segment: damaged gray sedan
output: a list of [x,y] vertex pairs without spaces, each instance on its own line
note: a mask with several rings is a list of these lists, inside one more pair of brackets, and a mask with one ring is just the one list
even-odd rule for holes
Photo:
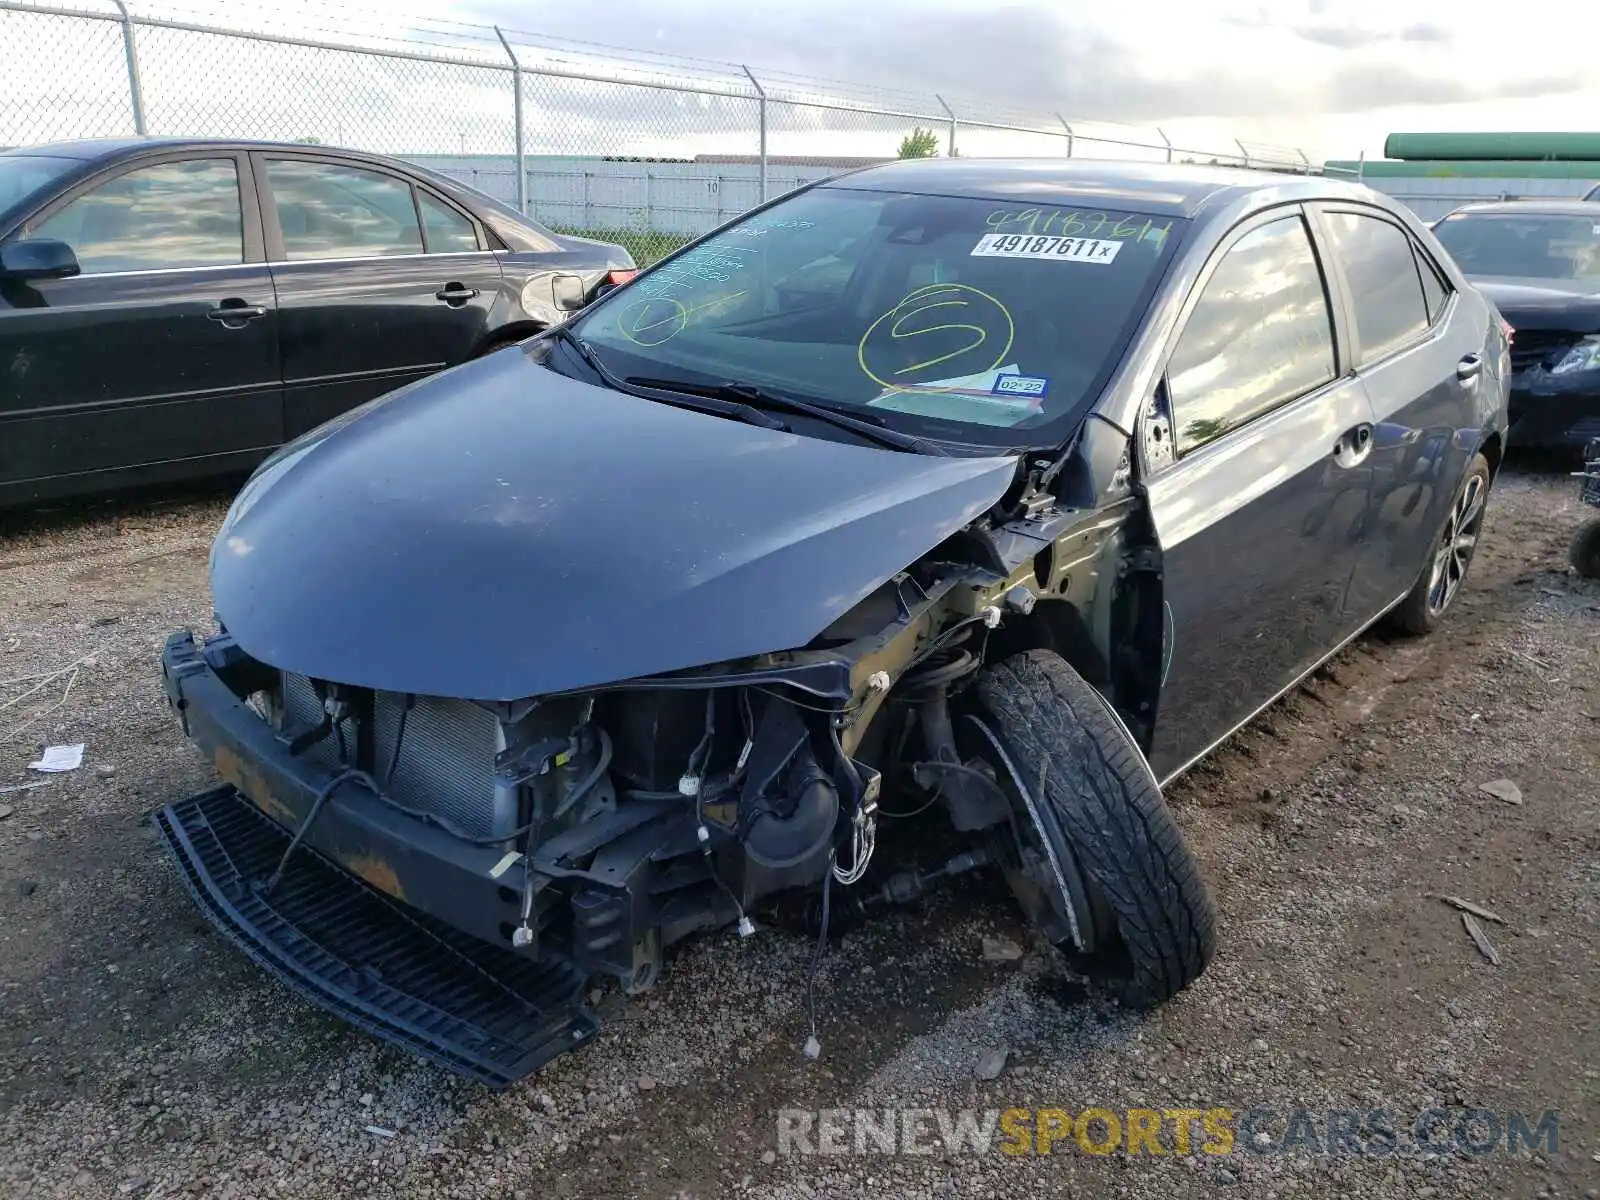
[[[916,895],[932,878],[975,869],[1004,877],[1030,920],[1079,973],[1130,1006],[1157,1005],[1197,978],[1214,952],[1212,904],[1159,788],[1377,619],[1427,633],[1451,607],[1471,559],[1504,443],[1507,356],[1499,320],[1412,216],[1367,189],[1318,180],[1160,165],[953,161],[872,167],[786,196],[697,242],[545,335],[383,397],[284,447],[238,495],[212,550],[215,637],[175,632],[164,649],[165,688],[180,719],[227,785],[162,809],[158,823],[203,911],[265,967],[351,1021],[491,1086],[509,1082],[594,1033],[585,988],[596,976],[644,992],[684,936],[727,927],[748,935],[773,907],[795,898],[820,915]],[[897,859],[938,858],[885,879],[875,852],[893,837]]]

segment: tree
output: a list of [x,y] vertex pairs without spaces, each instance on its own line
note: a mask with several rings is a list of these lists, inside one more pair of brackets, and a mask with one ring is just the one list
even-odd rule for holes
[[933,130],[916,127],[913,132],[902,139],[898,152],[898,159],[911,159],[935,157],[938,155],[938,136]]

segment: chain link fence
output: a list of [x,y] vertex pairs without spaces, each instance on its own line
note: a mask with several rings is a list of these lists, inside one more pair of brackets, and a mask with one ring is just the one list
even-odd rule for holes
[[1071,121],[1061,114],[1016,113],[967,97],[906,93],[752,70],[740,65],[611,50],[429,18],[390,21],[337,4],[230,11],[223,22],[214,9],[186,10],[183,0],[0,1],[0,146],[102,136],[210,136],[330,144],[389,154],[441,171],[510,204],[562,232],[622,242],[644,265],[763,200],[850,167],[893,158],[910,148],[927,155],[1136,158],[1312,170],[1300,152],[1249,144],[1175,145],[1162,130]]
[[[87,20],[72,14],[19,9],[0,12],[0,78],[6,82],[0,93],[0,144],[132,133],[136,125],[123,27],[116,22]],[[68,62],[75,67],[70,77],[60,66]]]

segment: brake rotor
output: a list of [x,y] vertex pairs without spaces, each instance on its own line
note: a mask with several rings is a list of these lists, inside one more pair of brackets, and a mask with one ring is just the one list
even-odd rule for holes
[[1026,915],[1056,943],[1067,943],[1080,954],[1091,955],[1101,942],[1108,915],[1096,901],[1073,851],[1043,806],[1045,802],[1028,787],[1010,754],[994,731],[979,717],[969,714],[964,719],[982,735],[984,758],[972,765],[992,776],[1010,803],[1009,837],[998,833],[994,853]]

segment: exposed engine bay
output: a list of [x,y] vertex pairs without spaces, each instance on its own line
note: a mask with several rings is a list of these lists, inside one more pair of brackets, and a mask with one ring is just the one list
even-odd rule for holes
[[[301,835],[315,828],[319,805],[339,789],[362,788],[382,803],[471,846],[497,850],[494,935],[518,951],[555,954],[637,993],[655,983],[664,947],[698,930],[732,925],[751,933],[755,914],[785,891],[858,885],[871,867],[883,819],[944,807],[954,828],[964,834],[1006,833],[996,849],[978,839],[964,867],[1021,862],[1007,827],[1017,812],[992,765],[974,751],[973,713],[957,716],[962,691],[981,667],[1004,619],[1023,622],[1052,583],[1053,562],[1026,563],[1026,583],[935,556],[879,588],[803,651],[509,705],[399,694],[267,670],[222,636],[208,652],[292,757],[328,775],[318,803],[301,818]],[[917,887],[902,878],[887,887],[909,899]],[[888,794],[904,809],[879,807]],[[1070,918],[1055,934],[1071,937]]]
[[[233,788],[164,808],[157,821],[206,915],[282,979],[358,1024],[483,1081],[503,1085],[590,1035],[597,1025],[581,1000],[588,980],[607,976],[632,995],[652,987],[669,946],[696,931],[799,922],[825,940],[830,922],[914,899],[939,880],[984,868],[1001,873],[1039,933],[1083,964],[1109,963],[1106,981],[1129,1003],[1158,1003],[1198,974],[1210,952],[1209,906],[1194,878],[1184,901],[1199,914],[1179,956],[1119,950],[1119,921],[1095,877],[1119,878],[1129,825],[1092,819],[1084,802],[1155,805],[1154,820],[1171,823],[1138,746],[1154,724],[1163,635],[1158,577],[1128,481],[1126,435],[1090,420],[1067,459],[1018,460],[1013,484],[993,507],[843,606],[804,646],[504,701],[432,696],[320,677],[257,658],[228,627],[200,644],[185,630],[169,638],[163,664],[167,692],[187,731]],[[892,824],[899,872],[869,874]],[[226,526],[220,545],[249,564]],[[725,620],[765,619],[730,607]]]

